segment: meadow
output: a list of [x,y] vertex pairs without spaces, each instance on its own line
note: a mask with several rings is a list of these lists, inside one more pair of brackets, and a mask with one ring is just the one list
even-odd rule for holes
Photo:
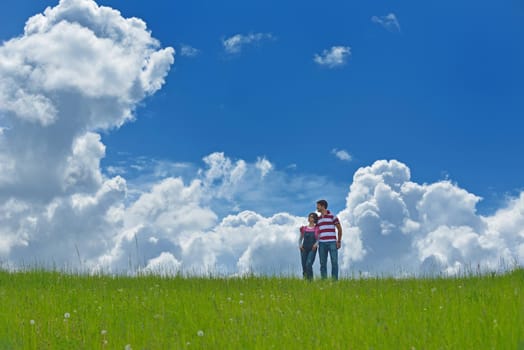
[[317,280],[310,282],[295,278],[271,277],[215,278],[142,276],[134,277],[76,274],[35,270],[20,272],[0,271],[0,349],[268,349],[524,349],[524,270],[518,269],[502,275],[489,274],[447,278],[368,278],[342,279],[337,282]]

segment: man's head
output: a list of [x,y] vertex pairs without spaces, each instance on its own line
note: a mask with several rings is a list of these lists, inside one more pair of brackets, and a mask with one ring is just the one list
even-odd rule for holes
[[316,202],[317,206],[317,211],[322,212],[328,209],[328,204],[326,200],[322,199],[323,200],[319,200]]

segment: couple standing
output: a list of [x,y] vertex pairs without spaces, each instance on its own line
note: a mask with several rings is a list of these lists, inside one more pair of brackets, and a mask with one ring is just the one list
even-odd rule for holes
[[317,210],[320,214],[320,217],[315,212],[308,214],[308,220],[309,224],[300,228],[299,246],[301,253],[301,258],[304,277],[309,280],[313,279],[313,271],[312,266],[315,259],[317,248],[319,252],[321,279],[327,278],[327,257],[329,252],[331,263],[331,276],[334,280],[338,280],[338,250],[341,246],[342,230],[339,219],[328,210],[328,204],[326,200],[320,200],[316,202]]

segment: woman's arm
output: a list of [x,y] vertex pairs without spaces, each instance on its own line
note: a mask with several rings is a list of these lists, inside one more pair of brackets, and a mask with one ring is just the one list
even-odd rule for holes
[[300,227],[299,232],[300,230],[299,241],[298,239],[299,247],[301,248],[303,244],[304,232],[304,227],[302,227],[304,226]]
[[320,233],[319,228],[318,226],[315,226],[315,241],[318,242]]

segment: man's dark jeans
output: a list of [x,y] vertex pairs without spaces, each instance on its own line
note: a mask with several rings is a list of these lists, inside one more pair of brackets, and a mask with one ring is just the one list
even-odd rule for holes
[[331,276],[334,280],[338,280],[338,252],[336,242],[319,242],[319,246],[318,251],[319,249],[320,268],[321,278],[326,280],[327,276],[327,256],[329,251],[331,263]]

